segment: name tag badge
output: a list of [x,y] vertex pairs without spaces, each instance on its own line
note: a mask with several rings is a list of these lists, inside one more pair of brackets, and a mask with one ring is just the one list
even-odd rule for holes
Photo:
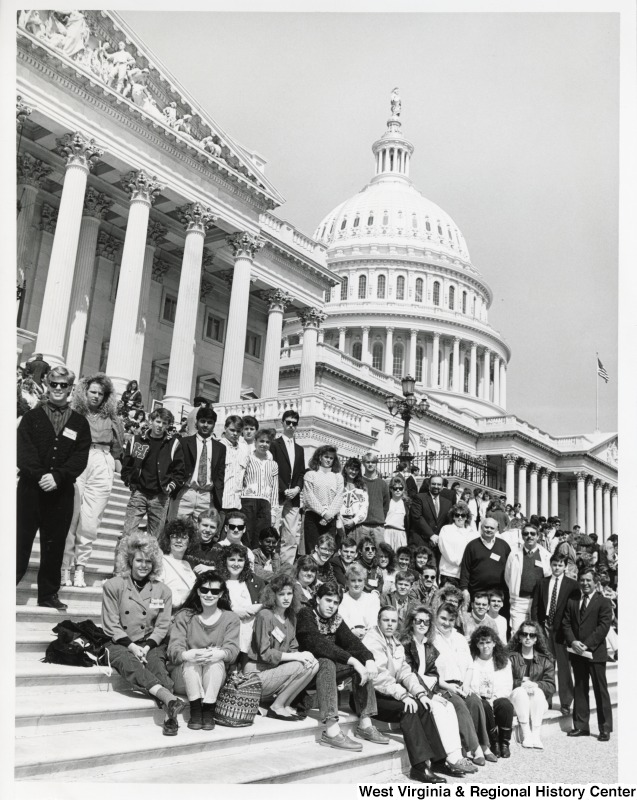
[[164,600],[161,598],[151,598],[150,605],[150,609],[160,609],[160,610],[164,608]]
[[280,628],[276,627],[271,632],[274,639],[280,643],[284,641],[285,637],[284,631],[283,633]]
[[369,578],[368,581],[368,585],[373,586],[375,586],[374,587],[378,585],[378,580],[374,578]]
[[72,440],[76,440],[77,438],[77,432],[67,427],[63,430],[64,431],[62,435]]
[[536,567],[543,568],[542,562],[540,560],[536,560],[534,564]]
[[495,553],[491,553],[490,558],[491,559],[495,561],[500,561],[500,555]]

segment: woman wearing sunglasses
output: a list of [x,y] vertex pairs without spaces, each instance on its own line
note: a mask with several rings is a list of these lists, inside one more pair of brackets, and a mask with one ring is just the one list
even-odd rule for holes
[[456,503],[449,512],[449,523],[443,526],[440,532],[438,544],[441,555],[439,568],[440,578],[440,586],[450,583],[455,586],[459,586],[460,567],[466,544],[476,534],[471,526],[472,515],[467,504],[463,503]]
[[540,733],[544,713],[548,710],[549,703],[555,690],[555,667],[540,626],[536,622],[525,621],[520,626],[517,632],[513,635],[509,644],[509,654],[513,676],[513,690],[510,696],[519,724],[523,747],[530,748],[543,749]]
[[210,570],[197,575],[196,581],[181,610],[175,617],[171,627],[168,651],[171,673],[177,692],[187,696],[190,704],[190,717],[188,728],[195,730],[211,730],[215,727],[214,712],[217,696],[225,680],[227,667],[235,661],[239,652],[239,618],[231,611],[226,583],[216,571]]
[[405,481],[401,473],[395,473],[389,482],[390,498],[388,510],[385,518],[383,535],[386,543],[396,550],[407,545],[409,529],[409,514],[411,503],[407,493]]

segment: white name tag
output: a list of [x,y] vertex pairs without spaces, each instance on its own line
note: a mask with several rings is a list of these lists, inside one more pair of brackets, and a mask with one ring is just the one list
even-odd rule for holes
[[284,641],[285,637],[284,631],[283,633],[280,628],[276,627],[271,632],[274,639],[280,643]]
[[77,436],[77,432],[67,427],[63,430],[63,434],[62,435],[72,440],[76,440]]
[[153,609],[163,609],[164,607],[164,600],[161,598],[151,598],[150,604],[150,608]]
[[495,553],[491,553],[490,558],[491,559],[495,561],[499,561],[501,556]]
[[368,582],[368,585],[373,586],[375,586],[374,587],[378,585],[378,580],[374,578],[369,578],[367,582]]

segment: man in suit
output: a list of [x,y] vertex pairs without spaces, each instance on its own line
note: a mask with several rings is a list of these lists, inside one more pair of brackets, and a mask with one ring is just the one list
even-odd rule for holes
[[186,516],[194,518],[203,511],[214,508],[221,513],[224,487],[226,454],[226,448],[211,437],[217,418],[216,412],[210,406],[203,406],[198,409],[196,416],[196,433],[190,436],[184,436],[181,440],[185,469],[185,481],[183,487],[171,503],[170,518],[178,516]]
[[599,730],[598,741],[609,741],[612,728],[612,710],[606,676],[606,663],[608,658],[605,640],[611,625],[613,611],[611,601],[595,590],[597,579],[595,568],[583,567],[577,579],[581,590],[581,599],[572,598],[568,601],[562,624],[565,641],[571,651],[570,656],[574,678],[573,728],[567,735],[571,737],[590,736],[589,723],[590,711],[589,698],[589,681],[592,680],[597,709]]
[[440,558],[438,546],[438,541],[440,530],[448,521],[448,515],[452,505],[449,500],[441,496],[444,481],[440,475],[433,475],[429,483],[429,493],[419,493],[412,501],[410,512],[410,525],[409,544],[416,546],[426,545],[432,548],[438,562]]
[[571,598],[579,600],[580,592],[577,582],[565,575],[568,560],[562,555],[557,554],[550,557],[551,577],[545,578],[537,583],[534,588],[531,609],[531,617],[544,627],[551,652],[556,660],[561,713],[565,716],[569,715],[573,697],[573,679],[562,627],[563,619],[567,604]]
[[275,439],[271,446],[272,457],[279,467],[279,502],[281,506],[281,544],[280,553],[282,565],[294,563],[301,538],[300,494],[303,484],[303,478],[306,468],[303,448],[295,442],[295,434],[300,420],[299,413],[289,408],[282,415],[283,435]]

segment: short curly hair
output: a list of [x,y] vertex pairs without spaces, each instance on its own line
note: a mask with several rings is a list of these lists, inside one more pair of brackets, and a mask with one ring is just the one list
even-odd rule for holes
[[188,545],[199,538],[195,523],[189,517],[181,516],[167,522],[164,527],[159,537],[158,542],[161,551],[165,554],[169,554],[171,550],[170,541],[171,536],[180,533],[185,533],[188,538]]
[[494,645],[492,657],[495,670],[498,671],[506,667],[509,660],[506,648],[493,628],[489,626],[483,625],[476,628],[471,635],[469,645],[472,658],[475,660],[481,655],[478,646],[478,641],[485,639],[492,641]]
[[141,551],[145,557],[151,560],[153,566],[149,576],[151,580],[156,580],[163,570],[163,556],[156,538],[146,533],[134,532],[129,535],[123,536],[117,547],[115,567],[115,575],[125,577],[130,576],[133,559],[137,552]]

